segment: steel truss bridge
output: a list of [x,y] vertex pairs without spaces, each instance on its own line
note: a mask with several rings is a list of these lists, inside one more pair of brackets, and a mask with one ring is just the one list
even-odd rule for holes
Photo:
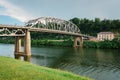
[[[46,17],[42,17],[40,18],[35,19],[28,21],[25,25],[25,26],[10,25],[0,24],[0,36],[14,36],[16,37],[15,42],[15,58],[17,58],[17,59],[21,57],[19,56],[23,56],[26,61],[29,61],[29,58],[31,54],[31,43],[30,32],[41,32],[54,33],[61,34],[70,35],[74,36],[74,47],[78,47],[79,46],[82,47],[83,40],[82,37],[86,37],[89,38],[89,36],[82,34],[81,34],[80,30],[76,25],[69,21],[64,20],[56,18]],[[24,38],[24,50],[25,51],[21,52],[21,39]],[[80,43],[78,46],[78,41]]]

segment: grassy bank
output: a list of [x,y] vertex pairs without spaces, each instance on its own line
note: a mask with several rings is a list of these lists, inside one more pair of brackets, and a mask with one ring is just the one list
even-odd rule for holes
[[82,77],[68,72],[57,70],[44,67],[39,66],[26,62],[20,61],[13,59],[5,57],[0,57],[0,80],[91,80],[88,78]]

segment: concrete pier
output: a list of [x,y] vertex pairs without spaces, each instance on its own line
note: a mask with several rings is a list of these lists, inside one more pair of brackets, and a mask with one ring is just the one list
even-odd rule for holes
[[[19,58],[23,57],[25,61],[29,61],[30,63],[31,53],[31,38],[30,33],[27,29],[24,37],[16,37],[15,40],[15,50],[14,54],[16,59],[21,59]],[[21,51],[21,39],[24,38],[23,40],[24,42],[24,51]]]
[[[31,41],[30,32],[48,33],[52,33],[65,35],[69,35],[75,37],[74,40],[74,45],[72,46],[77,47],[83,47],[83,41],[82,37],[89,38],[91,38],[91,36],[88,36],[80,33],[80,31],[79,27],[76,26],[76,25],[69,21],[67,21],[60,19],[49,17],[50,18],[46,17],[40,17],[42,18],[38,18],[30,21],[30,22],[28,21],[27,25],[23,26],[14,25],[10,25],[0,24],[0,36],[14,36],[15,38],[15,49],[14,54],[16,59],[21,59],[22,56],[25,61],[30,61],[31,55]],[[24,43],[24,49],[25,50],[21,51],[21,38]],[[49,23],[51,24],[47,24],[41,25],[42,20],[43,21],[45,21],[45,23]],[[50,26],[48,25],[52,25],[52,27]],[[53,24],[54,22],[54,26]]]
[[30,33],[27,29],[26,34],[24,38],[24,55],[25,53],[24,60],[26,61],[30,61],[31,53],[31,38]]
[[20,59],[20,54],[19,54],[21,51],[21,38],[17,36],[15,39],[15,48],[14,55],[16,59]]
[[74,47],[83,47],[83,41],[82,37],[74,37]]

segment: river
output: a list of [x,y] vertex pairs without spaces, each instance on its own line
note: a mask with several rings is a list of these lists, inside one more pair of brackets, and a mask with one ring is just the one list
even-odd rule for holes
[[[58,69],[65,70],[78,74],[85,76],[90,77],[96,80],[120,80],[120,50],[104,49],[77,49],[73,48],[59,47],[32,47],[32,56],[31,61],[32,63],[40,65]],[[14,58],[14,45],[12,44],[0,44],[0,56],[5,56]]]

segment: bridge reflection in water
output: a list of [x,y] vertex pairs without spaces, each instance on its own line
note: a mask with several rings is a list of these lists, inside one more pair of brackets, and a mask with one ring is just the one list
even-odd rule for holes
[[[59,19],[55,18],[47,17],[40,17],[42,18],[38,18],[33,20],[28,21],[25,26],[21,26],[7,25],[0,24],[0,36],[15,36],[15,49],[14,54],[16,59],[20,59],[21,56],[23,56],[25,61],[30,61],[31,55],[31,39],[30,32],[34,32],[32,31],[39,32],[55,33],[59,34],[70,35],[74,36],[74,42],[73,46],[76,47],[82,47],[83,43],[83,41],[82,37],[86,37],[89,38],[89,36],[85,35],[80,33],[80,29],[74,24],[72,22]],[[24,43],[24,51],[21,51],[21,39],[23,39]]]

